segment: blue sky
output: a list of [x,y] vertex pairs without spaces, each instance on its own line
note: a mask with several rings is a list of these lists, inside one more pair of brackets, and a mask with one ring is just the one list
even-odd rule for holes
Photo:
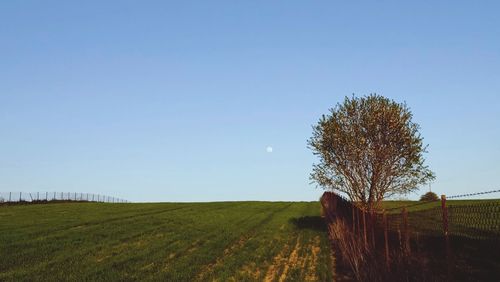
[[[345,96],[377,93],[408,104],[414,113],[414,121],[420,124],[429,152],[425,158],[438,177],[432,186],[433,191],[450,195],[500,188],[500,5],[494,2],[428,1],[368,1],[361,3],[328,1],[2,1],[0,10],[0,191],[53,191],[102,193],[135,201],[295,200],[316,200],[323,192],[309,183],[308,175],[315,160],[305,143],[311,134],[311,125]],[[273,146],[273,153],[266,152],[267,146]]]

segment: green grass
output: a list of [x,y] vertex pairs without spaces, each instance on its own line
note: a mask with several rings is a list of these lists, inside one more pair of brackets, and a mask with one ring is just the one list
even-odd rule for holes
[[321,224],[319,203],[301,202],[222,202],[215,203],[104,204],[100,203],[69,203],[16,206],[0,206],[0,280],[14,281],[107,280],[154,280],[173,281],[220,280],[246,281],[263,280],[277,281],[282,277],[289,281],[320,280],[332,280],[331,266],[332,260],[326,232]]

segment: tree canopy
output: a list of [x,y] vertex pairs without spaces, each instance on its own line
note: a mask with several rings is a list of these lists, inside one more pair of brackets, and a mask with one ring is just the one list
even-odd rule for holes
[[439,200],[439,198],[437,194],[431,191],[429,191],[420,197],[420,201],[435,201]]
[[412,121],[412,113],[405,103],[398,103],[375,93],[364,97],[346,97],[343,102],[330,109],[330,113],[321,117],[319,121],[313,128],[313,134],[308,143],[309,147],[318,158],[319,162],[313,165],[311,179],[324,189],[345,194],[352,200],[359,203],[370,210],[375,208],[383,198],[399,194],[404,194],[417,190],[419,186],[427,183],[434,179],[434,174],[424,163],[423,155],[427,151],[419,132],[420,126]]

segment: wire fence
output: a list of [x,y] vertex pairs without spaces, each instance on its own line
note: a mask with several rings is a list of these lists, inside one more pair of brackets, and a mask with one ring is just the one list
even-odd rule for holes
[[[404,209],[408,214],[408,227],[410,232],[418,232],[429,235],[437,235],[456,236],[469,238],[482,239],[500,240],[500,199],[496,199],[465,200],[463,199],[481,195],[500,193],[500,190],[487,191],[467,194],[448,196],[443,195],[441,199],[432,201],[422,202],[392,208],[384,210],[388,215],[391,230],[396,230],[401,227],[404,217]],[[378,219],[382,217],[381,213],[378,213]]]
[[129,203],[129,201],[120,198],[114,197],[98,194],[88,193],[66,192],[0,192],[0,204],[40,203],[55,202],[91,202],[114,203]]
[[329,227],[329,232],[332,243],[342,255],[345,265],[351,269],[357,280],[408,280],[413,281],[422,280],[451,280],[458,275],[462,278],[476,280],[484,278],[500,278],[500,200],[463,200],[478,195],[499,193],[500,190],[495,190],[447,197],[443,195],[439,201],[409,203],[384,210],[367,211],[358,204],[331,192],[325,192],[321,199],[324,214]]

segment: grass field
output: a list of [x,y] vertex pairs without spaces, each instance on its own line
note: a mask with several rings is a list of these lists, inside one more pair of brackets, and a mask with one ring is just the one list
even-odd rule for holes
[[71,203],[15,206],[0,206],[0,280],[14,281],[107,280],[141,280],[196,281],[217,280],[250,281],[257,280],[280,281],[332,280],[332,259],[326,233],[321,224],[319,203],[301,202],[228,202],[224,203],[179,203],[133,204]]

